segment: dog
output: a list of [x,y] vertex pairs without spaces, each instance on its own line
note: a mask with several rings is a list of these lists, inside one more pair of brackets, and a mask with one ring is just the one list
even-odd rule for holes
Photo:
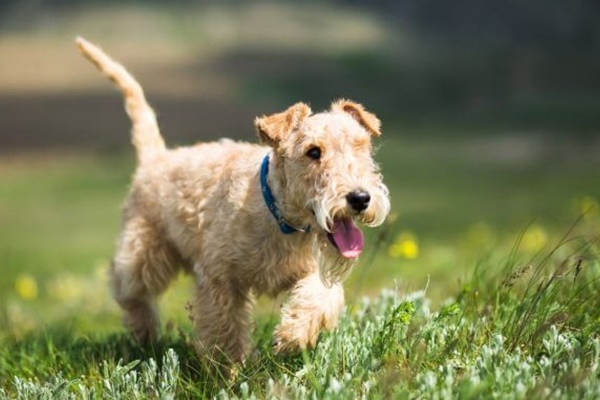
[[361,105],[348,100],[336,100],[326,112],[313,114],[308,105],[298,102],[282,112],[258,117],[254,123],[261,145],[227,140],[168,150],[160,133],[155,114],[147,102],[142,88],[127,70],[96,46],[82,38],[77,38],[76,43],[83,54],[121,90],[132,125],[132,141],[137,153],[137,166],[123,211],[122,226],[111,268],[111,284],[114,297],[125,313],[124,323],[141,343],[156,339],[159,333],[159,318],[156,305],[157,298],[181,270],[195,275],[195,297],[190,304],[190,317],[197,331],[197,345],[199,353],[236,363],[243,362],[248,355],[253,299],[262,294],[273,296],[288,290],[289,298],[282,308],[280,321],[274,331],[274,351],[280,353],[315,347],[320,330],[335,328],[344,302],[343,281],[365,247],[363,235],[356,222],[373,227],[383,223],[390,211],[389,191],[373,158],[372,138],[381,136],[380,120]]

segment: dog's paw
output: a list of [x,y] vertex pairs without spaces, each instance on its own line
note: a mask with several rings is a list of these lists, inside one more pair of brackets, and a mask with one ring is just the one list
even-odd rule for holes
[[272,344],[273,350],[276,354],[298,352],[315,346],[319,335],[319,325],[315,324],[297,323],[300,321],[288,321],[282,322],[282,323],[276,327]]

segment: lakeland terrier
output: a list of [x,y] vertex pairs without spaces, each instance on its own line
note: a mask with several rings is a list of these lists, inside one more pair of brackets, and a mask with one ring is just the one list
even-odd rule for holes
[[78,37],[76,42],[81,52],[118,86],[124,97],[126,110],[132,122],[132,140],[137,152],[138,163],[124,208],[121,232],[111,270],[113,295],[125,312],[125,324],[141,342],[157,338],[159,327],[156,300],[181,269],[196,276],[195,298],[190,307],[191,318],[197,330],[199,351],[209,355],[224,355],[229,362],[242,362],[248,353],[253,297],[263,294],[274,296],[283,291],[290,291],[289,298],[282,308],[281,319],[274,332],[274,348],[276,352],[314,347],[320,330],[335,328],[344,302],[342,281],[363,250],[364,238],[355,221],[371,226],[381,225],[391,209],[388,192],[373,156],[371,138],[380,136],[380,121],[359,104],[346,100],[335,101],[328,112],[313,114],[305,103],[297,103],[281,113],[256,118],[254,123],[262,145],[227,140],[168,150],[159,131],[155,114],[146,101],[142,88],[126,69],[90,42]]

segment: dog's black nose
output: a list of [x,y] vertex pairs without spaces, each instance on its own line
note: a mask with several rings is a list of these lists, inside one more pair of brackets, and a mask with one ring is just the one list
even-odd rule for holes
[[368,208],[370,200],[370,194],[365,191],[360,190],[358,191],[354,191],[349,193],[346,198],[353,210],[360,212]]

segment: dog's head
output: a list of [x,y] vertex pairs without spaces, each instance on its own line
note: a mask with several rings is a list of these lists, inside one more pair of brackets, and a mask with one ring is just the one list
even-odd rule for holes
[[275,175],[277,179],[277,199],[286,218],[301,225],[310,224],[318,234],[321,246],[329,242],[331,251],[324,252],[347,265],[357,258],[363,250],[363,234],[356,225],[357,221],[369,226],[378,226],[384,221],[390,210],[389,194],[378,168],[372,157],[373,150],[371,139],[380,136],[380,123],[376,116],[368,112],[359,104],[344,99],[333,103],[329,112],[313,114],[307,105],[298,103],[281,113],[257,118],[255,124],[261,140],[273,148]]

